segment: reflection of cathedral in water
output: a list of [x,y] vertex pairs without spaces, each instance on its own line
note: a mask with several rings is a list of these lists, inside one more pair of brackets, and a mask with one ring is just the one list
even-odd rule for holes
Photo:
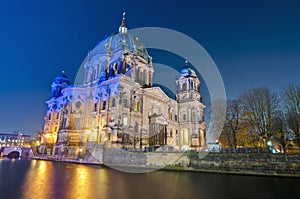
[[93,50],[89,52],[83,64],[84,68],[84,81],[82,85],[72,85],[64,73],[58,76],[51,85],[52,91],[50,99],[46,102],[48,106],[42,139],[42,143],[49,148],[56,146],[67,146],[69,153],[78,153],[79,149],[84,151],[84,146],[88,143],[106,144],[111,147],[146,148],[156,149],[160,147],[167,147],[176,150],[198,149],[206,145],[205,130],[206,126],[204,121],[203,110],[205,106],[201,103],[200,82],[195,72],[186,65],[181,70],[176,80],[176,100],[170,98],[158,87],[152,87],[152,79],[154,72],[151,58],[148,54],[146,49],[135,36],[127,32],[124,17],[118,33],[109,36],[100,42]]

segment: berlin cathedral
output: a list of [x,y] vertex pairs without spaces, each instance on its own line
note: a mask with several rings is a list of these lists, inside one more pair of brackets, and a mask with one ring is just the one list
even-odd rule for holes
[[189,67],[187,62],[181,69],[178,76],[174,78],[176,89],[176,99],[171,98],[159,87],[152,86],[152,79],[155,71],[152,63],[152,59],[143,45],[135,36],[128,32],[125,23],[125,14],[123,18],[119,31],[108,36],[98,43],[94,49],[89,52],[83,64],[84,68],[84,79],[81,85],[72,85],[64,72],[56,77],[51,86],[51,97],[46,101],[47,111],[41,142],[43,147],[51,154],[56,154],[61,151],[66,154],[73,155],[86,150],[85,146],[90,143],[111,147],[134,150],[150,151],[163,150],[174,151],[199,150],[206,145],[206,124],[204,120],[204,106],[200,92],[200,81],[195,72]]

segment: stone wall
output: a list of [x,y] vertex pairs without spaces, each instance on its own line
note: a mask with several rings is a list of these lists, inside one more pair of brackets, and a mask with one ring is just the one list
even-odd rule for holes
[[89,155],[85,157],[85,161],[92,163],[98,163],[106,165],[140,167],[163,168],[167,167],[167,168],[195,170],[218,172],[222,172],[250,174],[268,174],[272,175],[283,174],[295,174],[300,175],[300,155],[270,154],[267,153],[259,154],[250,153],[246,154],[239,153],[235,154],[231,153],[210,153],[200,158],[198,153],[190,154],[185,153],[159,152],[151,152],[147,153],[141,152],[137,152],[123,151],[119,149],[109,149],[100,147],[96,145],[91,145],[87,147],[89,150]]
[[266,173],[273,174],[300,174],[300,155],[295,155],[273,154],[231,154],[215,153],[211,153],[206,156],[202,158],[200,158],[197,156],[190,157],[190,166],[194,169],[206,170],[217,171],[224,171],[241,172],[245,173],[250,172],[266,174]]
[[187,167],[190,161],[188,157],[185,155],[181,153],[168,153],[164,152],[148,153],[133,152],[112,150],[104,150],[103,157],[103,163],[107,165],[131,166],[153,167],[157,167],[162,168],[166,166],[175,165],[179,165],[185,167]]

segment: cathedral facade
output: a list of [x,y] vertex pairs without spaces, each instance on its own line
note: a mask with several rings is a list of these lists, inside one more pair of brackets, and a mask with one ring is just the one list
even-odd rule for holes
[[200,90],[200,81],[195,72],[186,64],[179,73],[178,77],[174,77],[176,88],[176,99],[171,98],[159,87],[152,86],[154,71],[152,60],[143,44],[133,35],[127,32],[124,17],[118,32],[107,37],[99,43],[88,54],[83,64],[84,68],[84,80],[81,85],[71,85],[69,80],[64,73],[58,76],[51,85],[52,89],[50,99],[46,101],[48,107],[47,111],[42,139],[42,146],[49,149],[55,154],[62,153],[70,155],[85,153],[85,147],[88,143],[92,143],[110,147],[136,149],[147,151],[164,150],[164,149],[176,151],[181,150],[198,150],[206,145],[206,125],[204,121],[204,106],[201,99]]

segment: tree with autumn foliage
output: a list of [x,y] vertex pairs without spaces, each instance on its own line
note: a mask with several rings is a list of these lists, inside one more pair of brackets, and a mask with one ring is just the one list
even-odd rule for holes
[[249,122],[249,128],[258,135],[261,140],[265,140],[265,142],[269,141],[274,133],[273,129],[274,129],[273,125],[274,125],[273,119],[276,117],[276,113],[279,109],[279,99],[276,93],[272,92],[269,88],[265,87],[256,88],[248,89],[245,93],[240,96],[241,104],[245,113],[248,113],[247,118]]

